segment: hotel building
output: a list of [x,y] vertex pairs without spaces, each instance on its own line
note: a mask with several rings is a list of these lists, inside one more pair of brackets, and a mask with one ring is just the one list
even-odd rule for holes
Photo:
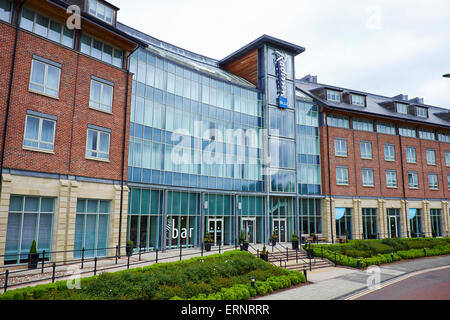
[[[209,58],[164,42],[121,23],[117,19],[119,8],[103,0],[32,0],[20,1],[0,0],[0,35],[3,45],[1,49],[0,108],[1,180],[0,213],[0,265],[25,263],[32,241],[36,240],[39,252],[46,251],[48,260],[79,259],[83,248],[86,256],[112,255],[117,245],[124,248],[126,240],[133,240],[136,249],[151,250],[184,247],[200,247],[206,234],[210,233],[216,245],[236,245],[242,232],[250,243],[267,243],[274,232],[281,242],[288,242],[293,234],[321,234],[331,242],[346,234],[352,239],[446,235],[449,230],[450,166],[450,110],[424,104],[423,99],[409,99],[404,94],[392,98],[321,84],[312,75],[296,80],[294,58],[305,51],[303,47],[264,35],[220,60]],[[80,20],[80,26],[70,29],[67,19]],[[71,5],[81,10],[80,16],[74,16]]]

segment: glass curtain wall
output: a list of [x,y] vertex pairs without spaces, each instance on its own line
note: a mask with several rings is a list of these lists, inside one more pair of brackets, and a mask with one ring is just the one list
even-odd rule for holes
[[262,95],[252,88],[243,88],[197,72],[187,67],[178,65],[144,50],[139,50],[131,56],[131,70],[134,74],[131,113],[128,180],[134,182],[170,185],[178,186],[239,191],[263,192],[262,166],[262,142],[260,136],[263,125],[262,107],[261,103]]
[[300,198],[299,203],[300,213],[299,211],[300,219],[300,234],[309,234],[313,233],[318,234],[322,233],[322,224],[321,203],[321,199],[306,199]]
[[278,242],[289,242],[294,231],[294,221],[295,217],[294,208],[294,204],[295,198],[275,197],[271,197],[270,202],[269,215],[271,223],[270,236],[274,233],[278,236]]
[[441,220],[442,222],[441,215],[441,209],[430,209],[431,229],[433,238],[434,237],[441,237],[442,235],[442,229]]
[[338,237],[341,236],[348,236],[348,240],[353,238],[352,231],[352,209],[350,208],[335,208],[336,230],[336,234]]
[[264,239],[265,221],[264,217],[265,209],[265,201],[264,197],[253,196],[249,196],[239,195],[238,200],[241,204],[241,208],[238,219],[239,223],[239,236],[242,230],[243,231],[245,239],[249,241],[250,244],[257,243],[264,243]]
[[162,218],[163,191],[140,188],[131,188],[130,190],[129,199],[127,239],[133,241],[134,245],[134,248],[141,249],[145,251],[155,249],[160,247],[161,242]]
[[234,236],[234,224],[235,226],[234,217],[234,195],[214,194],[205,194],[205,200],[208,204],[205,210],[206,227],[205,234],[208,232],[214,241],[214,245],[229,245],[233,244]]
[[387,208],[387,217],[388,237],[393,238],[402,236],[401,235],[401,230],[400,213],[400,209],[393,208],[389,208],[388,210]]

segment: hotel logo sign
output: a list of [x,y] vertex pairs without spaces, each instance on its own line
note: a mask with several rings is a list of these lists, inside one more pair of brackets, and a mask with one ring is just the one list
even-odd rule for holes
[[275,67],[277,78],[277,93],[278,107],[284,109],[288,108],[288,103],[286,95],[286,79],[287,75],[286,68],[287,59],[286,54],[280,52],[276,50],[273,54],[274,54],[274,59]]

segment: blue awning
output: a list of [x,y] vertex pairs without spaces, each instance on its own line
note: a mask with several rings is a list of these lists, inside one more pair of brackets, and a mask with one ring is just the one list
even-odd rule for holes
[[409,211],[409,218],[412,219],[416,216],[417,212],[417,209],[413,208],[410,208]]
[[338,220],[342,218],[345,214],[346,210],[346,208],[340,208],[336,207],[335,210],[335,216],[336,220]]

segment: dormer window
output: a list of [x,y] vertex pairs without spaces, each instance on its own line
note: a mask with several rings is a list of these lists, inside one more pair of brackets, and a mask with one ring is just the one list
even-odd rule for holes
[[365,97],[361,95],[351,94],[351,101],[352,105],[361,106],[365,107]]
[[113,19],[114,9],[103,2],[102,1],[94,0],[89,0],[89,13],[106,22],[110,24],[114,23],[113,22]]
[[341,101],[341,95],[339,91],[327,89],[327,100],[329,101],[336,102],[340,103]]
[[416,111],[416,116],[419,117],[426,118],[428,117],[427,110],[426,108],[422,107],[415,107]]
[[408,114],[408,107],[407,109],[408,105],[407,104],[399,103],[395,103],[396,108],[396,112],[399,113],[404,114]]

